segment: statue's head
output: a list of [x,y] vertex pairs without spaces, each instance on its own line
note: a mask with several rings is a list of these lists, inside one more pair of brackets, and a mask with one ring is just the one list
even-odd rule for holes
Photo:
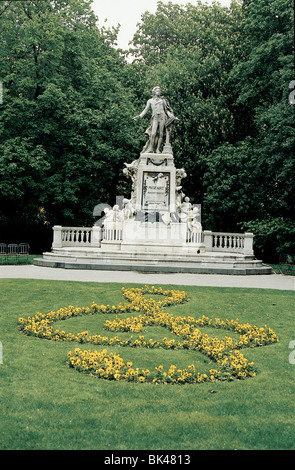
[[157,86],[153,88],[152,93],[153,97],[155,95],[160,95],[161,93],[161,88],[158,86]]

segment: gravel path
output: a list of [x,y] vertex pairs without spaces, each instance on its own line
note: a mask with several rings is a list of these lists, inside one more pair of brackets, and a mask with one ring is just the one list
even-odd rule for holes
[[160,285],[158,284],[205,286],[225,287],[260,288],[286,290],[294,290],[295,286],[295,276],[287,276],[279,274],[263,275],[223,275],[174,273],[147,273],[131,271],[112,271],[65,269],[40,267],[32,265],[10,266],[4,265],[0,267],[0,278],[14,278],[37,279],[77,281],[92,282],[117,282],[123,284],[130,283],[149,284]]

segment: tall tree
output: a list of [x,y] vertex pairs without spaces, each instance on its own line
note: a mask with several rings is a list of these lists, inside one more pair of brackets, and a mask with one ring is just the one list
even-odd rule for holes
[[117,30],[98,29],[95,16],[91,9],[91,0],[26,0],[12,3],[0,2],[2,7],[0,41],[0,74],[4,89],[0,120],[0,171],[3,176],[0,182],[0,202],[2,222],[2,229],[13,214],[21,227],[25,218],[31,223],[46,219],[49,224],[92,224],[92,208],[99,202],[113,202],[123,161],[133,159],[134,141],[132,133],[132,96],[123,83],[125,59],[113,46],[116,39]]
[[230,81],[234,91],[236,104],[248,116],[248,131],[253,141],[253,153],[250,161],[255,162],[258,192],[254,186],[251,194],[261,194],[260,203],[256,204],[256,217],[245,214],[243,227],[256,233],[259,247],[264,253],[268,252],[270,256],[275,256],[276,252],[295,250],[294,236],[295,230],[295,198],[294,193],[295,155],[295,109],[288,103],[289,83],[293,79],[294,15],[292,2],[285,0],[258,0],[252,1],[246,0],[243,5],[243,20],[242,25],[245,36],[245,48],[248,58],[234,67],[230,75]]

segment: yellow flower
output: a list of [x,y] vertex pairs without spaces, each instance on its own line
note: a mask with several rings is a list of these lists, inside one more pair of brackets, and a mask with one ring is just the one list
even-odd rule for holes
[[[223,377],[229,380],[238,377],[255,376],[254,365],[253,361],[249,363],[239,351],[240,348],[260,346],[280,341],[274,332],[266,326],[260,328],[247,323],[241,324],[238,319],[232,320],[211,319],[203,314],[202,318],[196,319],[192,316],[175,316],[164,311],[165,306],[180,304],[189,300],[184,291],[173,290],[165,290],[146,285],[142,288],[122,288],[123,297],[127,300],[127,304],[109,305],[99,305],[93,302],[91,307],[76,308],[72,305],[44,314],[38,312],[35,316],[26,318],[20,317],[18,327],[23,333],[57,341],[77,341],[81,343],[91,343],[99,345],[113,345],[154,348],[179,349],[191,349],[199,351],[221,367],[222,373],[214,368],[209,369],[209,375],[196,373],[196,367],[192,364],[186,369],[182,370],[173,365],[154,381],[158,383],[167,377],[171,383],[177,383],[174,373],[177,369],[179,383],[204,381],[208,378],[217,380]],[[81,315],[128,312],[142,312],[129,318],[121,319],[117,314],[115,320],[105,322],[105,328],[114,331],[127,331],[142,332],[145,325],[158,325],[166,328],[179,338],[179,341],[169,340],[165,337],[162,341],[146,340],[144,336],[139,336],[139,339],[121,339],[117,337],[110,338],[99,334],[91,336],[88,331],[83,331],[77,334],[57,330],[53,331],[52,325],[55,321]],[[132,361],[125,364],[122,358],[118,355],[107,353],[106,348],[101,352],[84,352],[76,347],[73,354],[70,350],[68,356],[73,367],[80,367],[82,357],[84,370],[94,370],[97,375],[105,378],[118,377],[120,370],[124,370],[127,378],[142,374],[140,381],[151,374],[149,370],[131,369]],[[215,338],[201,332],[196,326],[207,326],[224,328],[240,335],[238,341],[226,336],[222,339]],[[145,294],[162,295],[162,300],[157,301],[151,298],[145,298]],[[163,370],[163,364],[155,368],[160,374]],[[105,372],[100,368],[100,364],[106,368]]]

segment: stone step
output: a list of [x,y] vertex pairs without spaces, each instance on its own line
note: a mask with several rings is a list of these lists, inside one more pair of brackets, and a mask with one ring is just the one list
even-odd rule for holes
[[130,271],[166,272],[208,273],[246,275],[251,274],[271,274],[272,271],[270,267],[263,266],[262,261],[254,259],[252,256],[244,256],[240,254],[229,253],[221,255],[220,253],[210,253],[202,254],[200,257],[188,255],[169,256],[164,254],[153,254],[141,253],[103,252],[73,249],[72,250],[67,248],[48,253],[44,253],[42,258],[38,258],[34,260],[34,264],[38,266],[55,267],[70,269],[78,269]]

